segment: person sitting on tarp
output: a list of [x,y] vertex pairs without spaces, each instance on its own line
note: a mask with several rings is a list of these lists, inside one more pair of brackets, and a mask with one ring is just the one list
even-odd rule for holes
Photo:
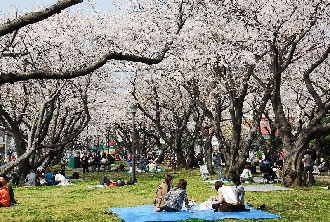
[[39,186],[43,186],[47,185],[47,183],[45,179],[45,171],[43,167],[38,167],[37,170],[36,174],[37,176],[37,185]]
[[137,166],[138,170],[142,171],[140,172],[145,172],[147,170],[146,163],[144,161],[140,161]]
[[37,184],[37,174],[33,172],[35,171],[31,170],[29,174],[26,177],[24,181],[25,182],[25,186],[36,186]]
[[252,173],[250,169],[250,165],[246,164],[242,173],[240,176],[240,177],[243,182],[247,181],[248,182],[253,182]]
[[182,210],[184,204],[188,211],[191,207],[191,205],[189,205],[189,202],[187,196],[186,189],[187,183],[184,179],[180,179],[178,185],[170,190],[165,197],[165,203],[164,210],[168,212],[178,212]]
[[20,174],[19,174],[17,169],[14,169],[12,174],[10,175],[10,179],[8,183],[9,184],[13,185],[14,186],[18,186],[20,181],[20,176],[21,178]]
[[1,181],[0,182],[0,207],[8,207],[10,204],[10,197],[8,189],[8,187],[4,186],[3,185]]
[[154,202],[155,206],[154,211],[156,212],[163,211],[165,204],[165,197],[170,189],[171,189],[171,185],[173,181],[173,177],[171,175],[167,175],[165,178],[165,182],[164,180],[161,185],[158,186],[156,193],[156,197]]
[[276,174],[272,169],[269,162],[262,160],[260,164],[260,170],[262,174],[263,172],[264,176],[263,176],[267,181],[268,182],[272,183],[274,180],[276,176]]
[[66,179],[64,175],[61,174],[56,171],[54,171],[55,177],[55,184],[58,185],[64,186],[65,185],[72,185],[70,181]]
[[5,187],[7,187],[5,188],[3,189],[5,189],[8,188],[7,189],[9,193],[9,205],[17,204],[16,203],[16,201],[14,197],[14,193],[13,189],[11,185],[7,185],[8,177],[5,175],[1,175],[0,177],[0,181],[3,187]]
[[215,189],[218,191],[218,197],[219,203],[215,204],[212,205],[212,208],[216,211],[229,212],[233,212],[246,211],[245,207],[242,201],[238,200],[236,191],[232,187],[228,186],[225,186],[222,181],[216,181],[215,185]]
[[55,177],[53,171],[52,173],[49,167],[47,167],[45,171],[45,180],[48,186],[51,186],[56,184],[55,181]]
[[147,167],[148,167],[148,171],[151,172],[157,172],[157,169],[158,167],[155,161],[153,161],[149,163]]
[[118,165],[117,164],[114,168],[114,171],[124,171],[125,170],[125,166],[122,164]]
[[234,183],[235,187],[235,188],[234,192],[237,198],[237,200],[243,204],[244,204],[245,190],[243,186],[241,184],[241,179],[239,175],[235,174],[232,177],[232,182]]

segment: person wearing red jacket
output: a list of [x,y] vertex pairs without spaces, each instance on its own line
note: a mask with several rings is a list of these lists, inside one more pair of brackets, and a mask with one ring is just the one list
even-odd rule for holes
[[10,196],[9,195],[8,187],[4,186],[3,185],[1,181],[0,183],[0,207],[8,207],[9,205]]
[[9,184],[8,186],[7,183],[8,179],[6,175],[0,175],[0,181],[2,185],[2,186],[7,187],[8,193],[9,191],[10,201],[10,205],[16,204],[16,201],[14,197],[14,194],[12,186]]

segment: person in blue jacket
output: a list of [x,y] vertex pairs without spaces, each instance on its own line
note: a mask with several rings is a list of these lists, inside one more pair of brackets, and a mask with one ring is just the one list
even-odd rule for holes
[[55,176],[53,172],[52,173],[49,167],[47,167],[45,171],[45,179],[47,183],[48,187],[49,186],[55,185]]

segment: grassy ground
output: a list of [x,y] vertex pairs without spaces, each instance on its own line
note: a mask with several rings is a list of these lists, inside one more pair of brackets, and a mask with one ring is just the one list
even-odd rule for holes
[[[114,179],[129,179],[130,175],[125,173],[111,172],[94,172],[83,175],[84,179],[80,181],[75,181],[75,186],[59,187],[38,187],[30,188],[18,187],[14,188],[16,199],[19,203],[17,207],[4,208],[0,208],[0,221],[88,221],[122,221],[115,215],[108,215],[103,212],[110,207],[124,207],[141,205],[153,203],[156,187],[163,181],[164,173],[155,175],[147,173],[138,173],[137,176],[139,183],[133,186],[88,189],[86,185],[94,185],[98,184],[101,176],[106,175]],[[282,220],[257,220],[261,221],[329,221],[330,215],[330,190],[324,190],[319,187],[329,185],[329,181],[324,180],[318,182],[316,186],[296,189],[292,191],[252,192],[246,192],[246,202],[250,202],[255,207],[265,203],[267,211],[281,216]],[[198,202],[203,202],[209,198],[207,197],[216,195],[216,190],[208,188],[211,184],[199,181],[199,170],[183,170],[171,175],[175,176],[174,185],[181,178],[185,178],[188,182],[187,192],[189,198],[193,198]],[[189,220],[194,222],[203,220]]]

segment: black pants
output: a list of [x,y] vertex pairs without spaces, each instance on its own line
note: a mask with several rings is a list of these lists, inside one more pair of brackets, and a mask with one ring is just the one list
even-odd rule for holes
[[105,176],[104,176],[101,178],[100,185],[104,185],[105,182],[107,186],[109,186],[111,181],[110,180],[110,179]]
[[249,209],[245,209],[245,206],[243,204],[235,205],[230,204],[225,202],[221,203],[223,204],[213,204],[212,207],[214,210],[214,211],[219,212],[217,211],[226,212],[236,212],[245,211],[249,211]]
[[306,184],[306,178],[308,173],[309,180],[309,183],[312,184],[316,183],[315,182],[314,177],[312,173],[313,171],[313,167],[311,166],[308,166],[304,167],[303,177],[303,180]]
[[88,165],[87,164],[85,165],[86,164],[82,165],[83,171],[83,173],[88,172],[89,172]]
[[15,204],[16,202],[15,198],[14,197],[14,193],[13,189],[11,185],[8,185],[8,190],[10,198],[10,202],[11,204]]

